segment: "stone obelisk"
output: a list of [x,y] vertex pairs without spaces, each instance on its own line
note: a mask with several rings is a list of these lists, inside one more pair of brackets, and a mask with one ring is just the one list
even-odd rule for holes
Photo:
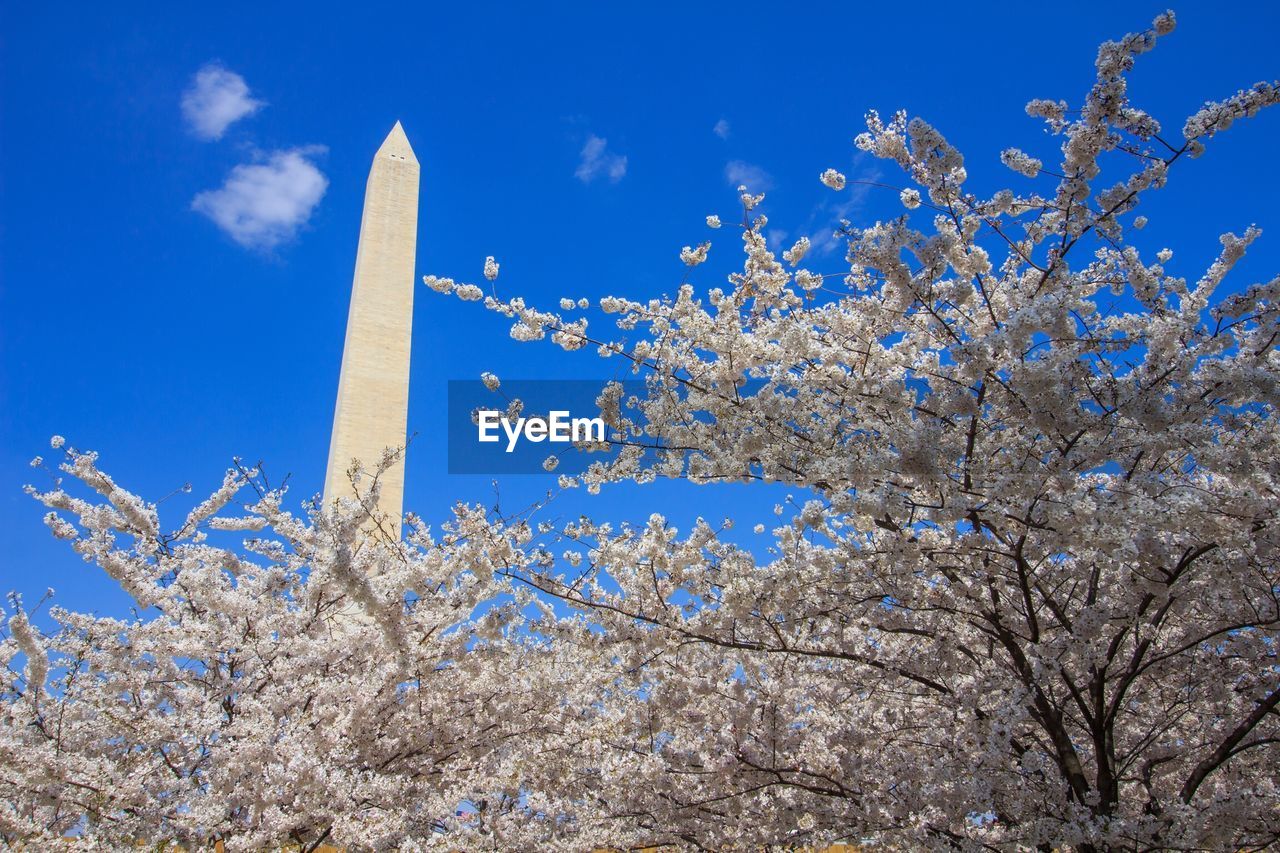
[[[324,490],[325,505],[331,505],[333,499],[366,493],[381,456],[387,448],[400,448],[406,444],[412,312],[419,185],[419,164],[400,123],[396,123],[375,155],[367,183]],[[398,537],[403,508],[404,463],[402,459],[380,477],[379,514],[385,516],[387,528]],[[348,472],[356,459],[368,473],[355,488]]]

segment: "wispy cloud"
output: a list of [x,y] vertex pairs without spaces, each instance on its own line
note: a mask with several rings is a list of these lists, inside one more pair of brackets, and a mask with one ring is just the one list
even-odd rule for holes
[[734,160],[726,164],[725,171],[726,182],[735,187],[744,185],[753,192],[762,192],[771,189],[774,185],[772,176],[761,167],[741,160]]
[[262,108],[266,103],[252,97],[248,86],[242,76],[212,62],[200,69],[195,75],[190,86],[184,93],[181,100],[182,112],[191,131],[199,138],[210,141],[221,138],[230,125]]
[[713,132],[722,139],[728,139],[731,131],[730,123],[724,118],[720,118],[713,127]]
[[585,184],[589,184],[597,178],[604,176],[611,183],[617,183],[625,176],[627,168],[627,157],[608,150],[607,139],[591,134],[588,138],[580,153],[579,163],[574,173],[577,178]]
[[240,245],[253,249],[268,250],[291,239],[311,216],[327,189],[328,180],[310,159],[324,152],[324,147],[312,146],[269,152],[260,163],[238,165],[232,169],[221,188],[198,193],[192,201],[192,209],[206,216]]

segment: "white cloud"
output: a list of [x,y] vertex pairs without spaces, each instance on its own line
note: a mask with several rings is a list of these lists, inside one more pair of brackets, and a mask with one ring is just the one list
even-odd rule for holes
[[292,238],[309,219],[327,189],[328,180],[309,158],[324,151],[322,146],[271,151],[261,163],[239,165],[233,168],[220,189],[201,192],[192,201],[192,209],[208,217],[234,240],[244,247],[267,250]]
[[220,139],[231,124],[261,109],[266,103],[251,97],[249,87],[241,76],[215,63],[211,63],[200,69],[195,75],[190,86],[182,95],[181,110],[192,132],[204,141]]
[[730,123],[725,118],[720,118],[713,127],[713,132],[722,139],[728,139],[731,131]]
[[734,187],[744,185],[753,192],[762,192],[773,188],[773,180],[771,175],[761,167],[739,160],[734,160],[726,164],[725,175],[727,182]]
[[608,151],[607,139],[590,134],[580,153],[580,159],[574,175],[584,183],[590,183],[598,177],[605,176],[610,183],[616,183],[622,179],[627,170],[627,157]]

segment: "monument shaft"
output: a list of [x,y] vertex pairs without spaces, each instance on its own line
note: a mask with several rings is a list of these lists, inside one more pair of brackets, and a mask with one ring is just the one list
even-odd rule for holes
[[[325,505],[330,505],[334,499],[368,493],[373,473],[386,448],[401,448],[406,442],[412,313],[420,166],[398,121],[375,155],[367,183],[324,490]],[[404,459],[381,475],[378,507],[398,537],[403,509]],[[368,473],[354,489],[348,471],[356,459]]]

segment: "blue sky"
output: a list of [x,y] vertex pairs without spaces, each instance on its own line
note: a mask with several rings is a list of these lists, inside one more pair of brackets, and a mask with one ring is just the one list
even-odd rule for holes
[[[102,465],[126,486],[154,500],[191,481],[195,498],[215,487],[232,456],[264,460],[274,478],[289,472],[297,501],[321,489],[365,179],[371,157],[394,121],[401,119],[423,167],[417,271],[478,281],[486,254],[501,261],[500,291],[551,305],[561,297],[654,296],[673,291],[684,274],[678,248],[714,236],[701,224],[708,213],[737,221],[735,185],[742,175],[768,187],[770,224],[788,237],[826,233],[839,212],[860,225],[901,213],[894,192],[865,192],[842,211],[816,177],[825,168],[897,181],[885,165],[857,159],[851,143],[868,108],[925,116],[965,153],[973,186],[982,191],[1015,180],[996,159],[1002,147],[1052,150],[1022,106],[1033,97],[1081,99],[1099,41],[1146,26],[1164,4],[806,4],[560,4],[540,9],[497,6],[219,4],[215,7],[19,4],[6,0],[0,40],[0,591],[19,590],[32,602],[50,585],[63,606],[123,614],[128,604],[105,577],[87,569],[39,523],[44,509],[21,493],[24,482],[43,484],[27,464],[55,432],[102,454]],[[474,378],[483,370],[522,378],[607,377],[613,367],[588,354],[512,342],[500,318],[417,287],[410,428],[420,434],[408,460],[407,507],[438,520],[455,499],[493,500],[488,477],[450,477],[445,471],[443,404],[447,379]],[[1267,231],[1237,272],[1236,286],[1280,271],[1274,154],[1280,114],[1233,128],[1147,205],[1149,248],[1174,247],[1175,271],[1194,278],[1218,251],[1217,234],[1257,222]],[[1204,101],[1276,75],[1280,8],[1273,4],[1191,3],[1178,6],[1179,30],[1142,60],[1132,79],[1135,99],[1172,128]],[[556,514],[639,520],[658,508],[685,524],[695,515],[740,515],[740,531],[770,515],[775,492],[665,484],[557,499]],[[218,124],[193,127],[180,106],[198,71],[213,64],[244,79],[240,117],[215,138]],[[282,213],[274,227],[249,219],[229,232],[210,219],[239,198],[206,194],[255,175],[270,178],[253,199]],[[727,228],[693,282],[716,287],[740,255]],[[514,510],[552,485],[538,477],[514,477],[502,483],[503,507]],[[835,250],[822,271],[839,269]]]

